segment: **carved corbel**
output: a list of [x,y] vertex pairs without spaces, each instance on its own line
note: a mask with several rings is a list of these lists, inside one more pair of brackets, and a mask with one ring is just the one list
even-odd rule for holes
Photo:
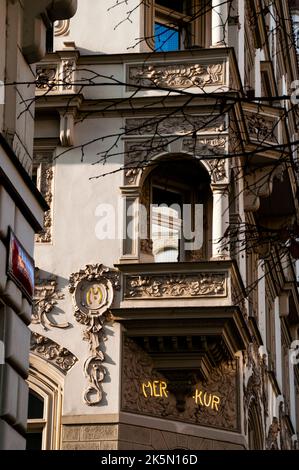
[[273,186],[273,178],[275,174],[272,167],[265,167],[267,168],[256,169],[253,173],[246,175],[245,180],[245,211],[250,211],[254,212],[258,210],[260,206],[260,197],[264,198],[270,196],[272,192]]
[[73,111],[68,111],[66,112],[61,112],[60,115],[60,140],[61,146],[65,147],[69,147],[73,146],[74,142],[74,115]]

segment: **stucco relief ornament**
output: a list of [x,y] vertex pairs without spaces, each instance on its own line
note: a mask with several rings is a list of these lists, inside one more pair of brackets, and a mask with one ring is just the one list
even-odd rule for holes
[[147,86],[152,85],[162,87],[182,88],[189,87],[204,87],[208,85],[220,85],[224,83],[224,68],[222,63],[205,65],[201,64],[193,63],[191,64],[181,64],[153,65],[134,67],[130,67],[129,77],[131,82],[143,86]]
[[52,312],[58,302],[56,301],[64,299],[64,294],[58,291],[57,285],[57,277],[53,276],[43,279],[40,276],[40,271],[37,267],[35,270],[35,285],[33,301],[32,324],[40,324],[44,330],[48,330],[49,327],[56,328],[69,328],[69,322],[61,322],[59,323],[52,321],[50,317],[53,312]]
[[102,365],[105,359],[105,355],[101,348],[102,341],[105,341],[104,328],[104,324],[109,320],[110,314],[109,309],[113,301],[114,294],[114,290],[119,289],[119,273],[101,264],[95,265],[88,265],[77,273],[73,273],[70,278],[69,290],[73,297],[75,309],[74,315],[78,323],[82,324],[86,327],[83,333],[83,339],[89,342],[90,355],[84,363],[84,371],[88,384],[84,392],[83,399],[87,405],[92,406],[99,404],[102,400],[103,396],[102,382],[106,374],[106,368]]
[[32,331],[31,336],[30,349],[32,353],[36,355],[49,362],[62,371],[60,372],[66,373],[70,370],[77,361],[77,357],[68,350],[52,340]]

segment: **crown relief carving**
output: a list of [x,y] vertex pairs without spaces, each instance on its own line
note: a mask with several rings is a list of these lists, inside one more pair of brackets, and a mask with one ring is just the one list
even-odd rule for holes
[[77,273],[73,273],[70,277],[69,290],[72,295],[75,309],[74,314],[76,321],[86,327],[83,333],[83,339],[88,341],[90,354],[84,364],[84,373],[88,383],[83,395],[83,400],[87,405],[92,406],[99,404],[102,400],[103,396],[103,392],[102,383],[105,377],[107,371],[103,364],[105,357],[101,343],[105,340],[104,327],[105,323],[109,321],[110,317],[109,309],[112,304],[114,296],[114,291],[120,289],[119,277],[119,273],[101,264],[88,265]]

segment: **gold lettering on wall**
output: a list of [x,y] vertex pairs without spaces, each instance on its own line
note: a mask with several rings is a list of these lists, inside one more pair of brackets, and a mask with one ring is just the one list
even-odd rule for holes
[[156,381],[152,381],[144,382],[142,385],[142,391],[145,398],[152,397],[168,397],[167,384],[166,382],[162,381],[154,380]]
[[[168,398],[167,384],[165,381],[155,380],[153,381],[149,380],[142,383],[142,392],[145,398],[153,397],[158,398]],[[210,408],[218,412],[220,404],[220,397],[202,390],[196,389],[194,394],[192,398],[194,399],[196,405],[199,405],[203,407]]]

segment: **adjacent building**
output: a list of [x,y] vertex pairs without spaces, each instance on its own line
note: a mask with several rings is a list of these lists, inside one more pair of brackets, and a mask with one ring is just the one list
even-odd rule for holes
[[54,29],[54,50],[37,65],[37,81],[33,178],[49,206],[44,219],[44,231],[38,235],[35,246],[36,280],[28,383],[30,390],[27,447],[49,449],[296,449],[298,437],[299,384],[298,353],[299,300],[295,265],[298,215],[296,137],[298,132],[295,105],[286,97],[299,76],[289,1],[245,0],[226,2],[148,0],[127,2],[79,0],[77,12],[71,19],[57,22]]
[[28,327],[31,320],[33,290],[34,286],[34,267],[33,254],[35,234],[43,230],[44,212],[50,208],[31,179],[32,173],[34,122],[35,84],[36,76],[34,62],[38,61],[44,56],[49,45],[49,34],[54,20],[68,18],[76,12],[76,1],[12,1],[0,0],[0,41],[1,45],[0,58],[0,449],[25,449],[26,443],[28,388],[26,381],[29,365],[30,331]]

